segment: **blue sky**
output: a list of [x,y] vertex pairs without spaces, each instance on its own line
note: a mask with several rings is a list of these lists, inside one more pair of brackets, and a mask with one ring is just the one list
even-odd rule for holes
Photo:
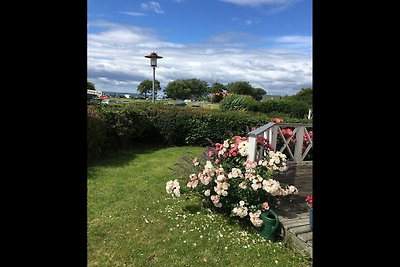
[[160,81],[163,90],[169,82],[179,79],[188,79],[195,78],[206,81],[210,86],[215,82],[226,84],[237,81],[248,81],[254,88],[261,88],[274,95],[293,95],[303,88],[312,87],[312,0],[158,0],[154,1],[138,0],[88,0],[87,60],[88,64],[88,80],[93,82],[97,90],[135,93],[139,83],[146,79],[152,79],[152,70],[149,59],[144,57],[154,51],[163,58],[158,60],[156,71],[156,79]]

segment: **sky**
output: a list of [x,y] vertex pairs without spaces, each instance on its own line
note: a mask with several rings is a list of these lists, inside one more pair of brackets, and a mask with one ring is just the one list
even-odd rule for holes
[[158,59],[154,78],[160,82],[162,90],[172,81],[180,79],[198,79],[206,81],[209,86],[217,82],[226,85],[232,82],[247,81],[255,88],[261,88],[271,95],[294,95],[303,88],[312,88],[312,0],[158,0],[154,1],[140,0],[87,0],[87,79],[94,84],[97,90],[136,94],[138,86],[143,80],[153,80],[153,70],[150,64],[150,59],[144,57],[154,51],[164,58]]

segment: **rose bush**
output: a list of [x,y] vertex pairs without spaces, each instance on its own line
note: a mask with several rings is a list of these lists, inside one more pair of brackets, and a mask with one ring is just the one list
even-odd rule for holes
[[[298,193],[297,187],[291,185],[286,185],[274,179],[277,173],[286,171],[288,169],[286,155],[280,152],[275,152],[269,149],[270,147],[267,141],[261,138],[257,140],[259,146],[264,146],[267,150],[266,157],[256,162],[251,162],[247,160],[248,141],[246,137],[235,136],[226,140],[222,143],[218,143],[208,149],[204,159],[195,158],[190,162],[193,164],[194,172],[190,173],[184,183],[186,183],[186,188],[195,192],[201,197],[205,205],[210,206],[217,211],[249,221],[256,227],[261,227],[263,223],[260,217],[262,212],[277,207],[282,199]],[[178,198],[180,194],[180,186],[178,180],[167,181],[166,192]]]
[[[284,137],[284,139],[279,135],[278,134],[277,150],[280,150],[283,146],[285,142],[289,141],[288,143],[288,147],[294,154],[294,149],[296,142],[296,137],[293,132],[293,128],[285,128],[281,130]],[[309,134],[309,138],[305,133],[303,136],[303,141],[302,152],[303,154],[310,143],[313,139],[313,131],[311,130],[307,133]],[[312,160],[312,147],[311,149],[306,156],[305,160]],[[287,153],[285,148],[284,152]]]

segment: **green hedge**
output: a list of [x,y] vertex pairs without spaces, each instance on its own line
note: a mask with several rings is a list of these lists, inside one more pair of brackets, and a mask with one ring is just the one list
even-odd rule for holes
[[188,107],[173,107],[162,105],[145,105],[137,104],[137,107],[141,109],[148,115],[149,119],[152,123],[152,127],[149,127],[143,135],[145,136],[148,141],[156,142],[159,141],[171,145],[208,145],[210,140],[213,142],[219,142],[229,137],[233,134],[239,135],[243,135],[247,134],[247,130],[253,127],[257,127],[267,122],[268,118],[263,114],[256,115],[248,112],[224,112],[219,110],[195,109]]
[[152,126],[146,114],[141,110],[136,108],[132,105],[114,105],[110,106],[106,105],[102,105],[102,110],[104,119],[107,126],[106,129],[106,135],[108,140],[107,145],[109,149],[113,150],[126,148],[131,142],[140,137],[141,137],[143,132],[146,128]]
[[87,152],[88,160],[92,160],[98,158],[102,155],[104,149],[104,145],[106,141],[106,127],[105,122],[101,115],[102,114],[101,110],[97,109],[95,105],[89,105],[87,109]]
[[274,99],[262,102],[258,101],[247,95],[242,95],[232,94],[227,96],[220,102],[220,106],[221,110],[235,110],[248,111],[259,112],[267,114],[285,114],[290,117],[295,118],[304,118],[308,113],[308,106],[305,102],[288,99]]
[[301,101],[297,101],[282,99],[272,99],[267,101],[261,102],[261,104],[259,107],[259,111],[267,114],[276,113],[289,114],[287,115],[293,118],[304,118],[307,114],[308,116],[308,105],[305,103]]
[[[196,109],[188,107],[183,107],[169,106],[161,104],[151,104],[134,103],[122,105],[94,105],[88,106],[88,159],[96,158],[109,152],[123,149],[138,142],[143,142],[160,143],[179,146],[184,145],[206,146],[212,143],[220,142],[234,135],[246,136],[251,129],[261,126],[269,122],[272,118],[262,113],[249,112],[243,111],[227,111],[203,109]],[[301,120],[289,118],[282,118],[287,122],[302,122]]]
[[149,127],[151,127],[151,123],[149,120],[147,115],[141,110],[132,105],[97,105],[88,105],[87,141],[88,159],[96,159],[109,152],[126,148],[142,137],[143,132]]

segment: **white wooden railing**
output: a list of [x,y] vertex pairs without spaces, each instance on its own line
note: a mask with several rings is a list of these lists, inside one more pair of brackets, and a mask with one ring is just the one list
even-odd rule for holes
[[[288,160],[297,163],[302,162],[314,144],[310,135],[310,127],[312,130],[312,124],[292,123],[277,123],[271,122],[248,133],[248,139],[249,143],[248,152],[248,161],[257,161],[264,157],[267,149],[257,144],[257,137],[263,137],[268,140],[274,151],[276,151],[278,142],[280,139],[283,144],[279,151],[284,153],[288,156]],[[285,137],[282,130],[286,128],[294,128],[292,136],[288,137]],[[290,142],[295,138],[294,149],[289,146]],[[303,143],[304,137],[308,141],[303,152]]]

